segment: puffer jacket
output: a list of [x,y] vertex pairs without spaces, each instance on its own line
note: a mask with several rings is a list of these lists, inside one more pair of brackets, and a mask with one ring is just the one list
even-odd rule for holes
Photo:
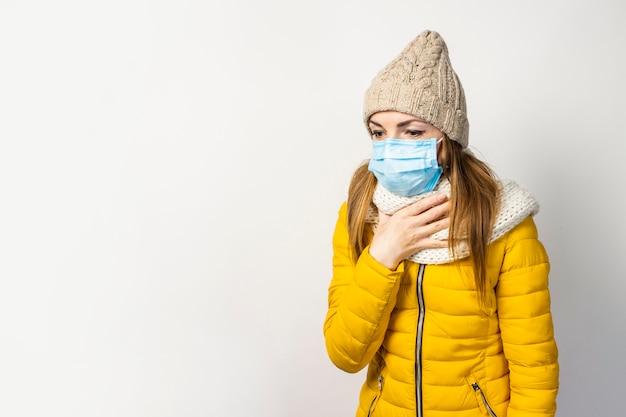
[[[412,417],[476,417],[480,416],[517,417],[546,417],[555,415],[558,378],[557,346],[554,339],[548,287],[549,260],[543,246],[538,239],[534,221],[530,216],[488,246],[487,261],[488,296],[484,307],[480,307],[476,294],[471,259],[467,258],[442,265],[427,265],[404,261],[393,272],[372,258],[367,246],[355,265],[349,251],[346,203],[341,206],[333,238],[333,276],[329,289],[329,309],[323,326],[328,355],[336,366],[347,372],[357,372],[368,366],[366,380],[361,390],[357,416]],[[372,240],[373,234],[369,229],[368,240]]]

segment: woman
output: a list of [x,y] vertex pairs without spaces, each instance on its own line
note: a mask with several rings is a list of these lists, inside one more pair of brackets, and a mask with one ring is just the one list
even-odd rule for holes
[[371,160],[357,169],[350,184],[347,201],[341,207],[333,238],[333,277],[329,289],[329,307],[324,327],[328,355],[335,365],[348,372],[357,372],[368,366],[356,416],[460,416],[554,416],[558,386],[557,346],[554,340],[548,288],[549,261],[532,218],[539,208],[534,198],[514,182],[498,180],[488,166],[468,151],[468,126],[464,91],[450,63],[445,43],[437,32],[424,31],[375,77],[365,95],[364,120],[372,137],[373,151]]

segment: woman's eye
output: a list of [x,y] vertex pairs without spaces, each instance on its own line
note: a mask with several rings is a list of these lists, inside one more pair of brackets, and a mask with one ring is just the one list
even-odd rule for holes
[[425,132],[418,130],[408,130],[407,133],[409,136],[416,137],[420,136]]
[[383,137],[383,132],[381,131],[375,130],[371,132],[373,138],[379,138]]

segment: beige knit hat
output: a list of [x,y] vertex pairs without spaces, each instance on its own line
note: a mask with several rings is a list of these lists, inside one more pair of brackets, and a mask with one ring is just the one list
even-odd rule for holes
[[465,95],[461,84],[450,63],[446,44],[437,32],[426,30],[416,37],[398,56],[376,75],[365,95],[364,106],[364,120],[367,125],[372,114],[381,111],[393,110],[413,115],[433,125],[443,132],[451,139],[466,147],[468,143],[469,123],[467,119]]

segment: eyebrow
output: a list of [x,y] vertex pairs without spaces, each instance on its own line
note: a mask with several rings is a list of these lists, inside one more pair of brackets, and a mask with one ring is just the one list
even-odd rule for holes
[[[395,126],[401,128],[406,126],[414,122],[423,123],[425,124],[426,122],[419,119],[411,119],[399,123]],[[383,127],[382,125],[372,120],[371,119],[368,123],[373,124],[379,127]]]

